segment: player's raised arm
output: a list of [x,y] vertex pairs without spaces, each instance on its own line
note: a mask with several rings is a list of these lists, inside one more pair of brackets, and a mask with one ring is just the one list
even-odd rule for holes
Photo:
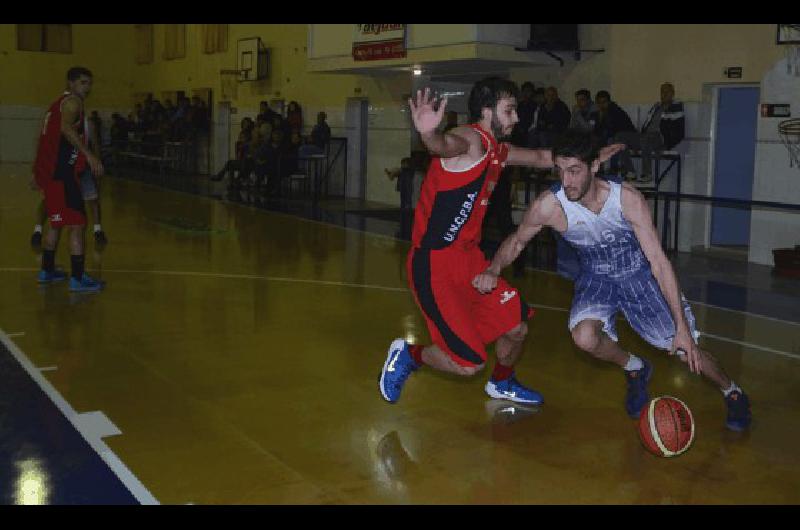
[[427,149],[434,155],[443,158],[452,158],[466,154],[470,149],[470,142],[454,130],[449,133],[441,133],[436,130],[444,115],[447,100],[445,96],[435,109],[436,99],[430,95],[430,89],[426,88],[424,92],[418,90],[415,99],[408,99],[413,123]]
[[[552,168],[554,165],[551,149],[534,149],[517,147],[509,144],[509,151],[506,163],[510,165],[524,166],[542,168]],[[608,160],[615,154],[625,148],[625,144],[621,144],[617,143],[604,147],[599,151],[598,158],[599,162],[602,163]]]
[[491,292],[497,286],[497,279],[503,269],[514,261],[533,237],[545,226],[551,226],[553,216],[558,206],[556,197],[548,190],[538,196],[527,210],[520,225],[516,231],[505,239],[496,253],[490,265],[485,271],[474,278],[472,283],[477,290],[484,294]]

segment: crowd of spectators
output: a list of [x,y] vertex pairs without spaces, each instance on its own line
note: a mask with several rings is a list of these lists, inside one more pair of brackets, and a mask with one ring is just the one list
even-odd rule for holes
[[193,142],[199,136],[208,134],[211,119],[209,109],[205,101],[196,95],[191,98],[180,96],[175,104],[169,99],[165,99],[163,103],[149,95],[143,103],[137,103],[133,111],[126,117],[118,113],[112,114],[111,119],[110,137],[112,146],[125,148],[130,140],[139,140],[155,146],[167,141],[174,142]]
[[308,136],[303,136],[303,109],[297,101],[291,101],[287,107],[286,117],[275,111],[265,101],[260,103],[259,113],[254,121],[250,118],[244,118],[241,123],[241,129],[236,142],[236,158],[227,162],[225,166],[210,179],[221,182],[228,174],[231,186],[252,185],[262,188],[269,194],[280,194],[281,182],[300,169],[299,162],[314,155],[324,154],[331,137],[331,131],[326,121],[327,117],[326,112],[319,112],[316,117],[316,123]]
[[[629,147],[612,160],[612,172],[622,171],[626,180],[639,180],[645,182],[652,180],[652,160],[658,158],[664,150],[673,149],[685,136],[685,124],[683,104],[674,99],[675,89],[671,83],[664,83],[661,87],[660,100],[653,104],[641,129],[637,130],[627,112],[614,102],[607,90],[597,91],[593,102],[590,90],[584,88],[575,92],[575,104],[571,109],[561,100],[555,87],[537,88],[529,81],[522,85],[517,109],[519,120],[512,133],[511,142],[515,145],[534,148],[551,146],[556,136],[571,128],[575,128],[593,132],[604,145],[617,142],[624,143]],[[642,158],[641,176],[637,176],[631,158],[631,151],[638,151]]]

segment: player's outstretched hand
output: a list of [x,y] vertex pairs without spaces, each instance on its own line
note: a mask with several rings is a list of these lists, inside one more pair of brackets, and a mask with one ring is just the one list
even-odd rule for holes
[[473,286],[482,294],[488,294],[497,287],[498,276],[488,269],[475,277],[472,282]]
[[626,148],[626,145],[621,143],[615,143],[600,149],[598,154],[598,158],[601,163],[607,161],[617,153],[622,150]]
[[418,89],[416,96],[415,101],[410,98],[409,103],[412,119],[417,131],[421,134],[425,134],[434,131],[441,122],[444,114],[447,98],[444,97],[435,108],[436,98],[431,96],[430,92],[430,88],[425,88],[424,93]]

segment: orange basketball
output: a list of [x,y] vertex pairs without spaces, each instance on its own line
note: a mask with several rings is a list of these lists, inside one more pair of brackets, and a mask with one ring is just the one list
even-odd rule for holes
[[695,430],[693,417],[689,408],[679,399],[669,396],[663,396],[652,399],[642,410],[639,420],[639,435],[646,449],[657,456],[670,457],[679,455],[687,450],[693,442]]

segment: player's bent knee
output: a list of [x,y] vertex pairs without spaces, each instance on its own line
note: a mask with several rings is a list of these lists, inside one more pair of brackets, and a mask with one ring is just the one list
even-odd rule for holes
[[598,346],[600,341],[600,337],[597,328],[589,322],[585,321],[577,325],[571,332],[573,340],[576,346],[584,351],[591,352],[595,350]]
[[520,324],[505,334],[505,337],[513,341],[520,342],[524,340],[528,332],[528,327],[526,323],[522,322]]

